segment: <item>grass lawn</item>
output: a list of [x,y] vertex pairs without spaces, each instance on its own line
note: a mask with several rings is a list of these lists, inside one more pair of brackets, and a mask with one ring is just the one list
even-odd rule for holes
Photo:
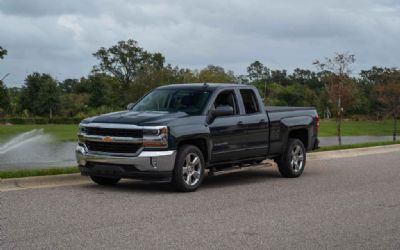
[[[20,133],[26,132],[35,129],[43,128],[45,133],[49,133],[59,140],[62,141],[76,141],[77,139],[78,124],[47,124],[45,125],[0,125],[0,142],[4,141]],[[392,126],[393,128],[392,120],[376,121],[349,121],[347,120],[342,122],[342,135],[347,136],[370,135],[392,135]],[[321,120],[319,134],[319,136],[336,136],[336,124],[334,120]],[[398,121],[399,127],[398,132],[400,135],[400,120]]]
[[[374,136],[393,135],[393,120],[375,121],[356,121],[346,120],[342,122],[342,136],[361,136],[363,135]],[[336,124],[334,120],[321,120],[320,125],[319,136],[336,136]],[[398,134],[400,134],[400,119],[398,122]]]
[[79,173],[79,169],[76,167],[57,167],[59,168],[33,169],[27,169],[7,170],[0,170],[0,178],[4,179],[11,178],[17,178],[33,176],[42,176],[53,175],[64,174]]
[[77,141],[77,137],[78,125],[76,124],[47,124],[43,125],[0,125],[0,142],[8,139],[18,134],[29,131],[35,129],[44,129],[44,132],[53,135],[57,139],[61,141]]

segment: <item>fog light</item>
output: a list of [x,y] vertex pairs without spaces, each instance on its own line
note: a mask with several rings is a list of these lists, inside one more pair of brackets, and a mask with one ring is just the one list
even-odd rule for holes
[[87,162],[85,161],[87,160],[79,160],[79,165],[84,166],[85,166]]
[[157,168],[158,166],[157,157],[151,157],[150,159],[151,165],[154,167],[152,168]]

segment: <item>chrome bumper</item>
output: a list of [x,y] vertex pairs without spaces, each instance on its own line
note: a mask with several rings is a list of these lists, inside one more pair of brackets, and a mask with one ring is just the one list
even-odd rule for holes
[[135,168],[140,171],[150,172],[169,171],[173,171],[173,169],[175,164],[176,150],[160,151],[141,151],[139,155],[135,156],[113,156],[105,154],[98,154],[89,152],[85,147],[78,145],[76,149],[76,157],[77,161],[80,166],[86,166],[87,163],[102,163],[120,165],[129,165]]

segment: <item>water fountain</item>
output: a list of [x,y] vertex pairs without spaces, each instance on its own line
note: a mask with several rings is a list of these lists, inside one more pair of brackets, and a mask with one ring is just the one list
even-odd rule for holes
[[53,167],[74,166],[75,164],[74,154],[75,142],[59,142],[52,137],[51,135],[44,133],[43,129],[35,129],[18,135],[0,145],[0,170],[8,169],[27,168],[40,168]]

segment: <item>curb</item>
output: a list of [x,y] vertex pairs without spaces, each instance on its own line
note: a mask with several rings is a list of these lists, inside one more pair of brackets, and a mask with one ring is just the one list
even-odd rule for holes
[[35,188],[64,186],[85,184],[90,183],[87,177],[82,176],[78,174],[63,174],[57,175],[39,176],[18,178],[0,179],[0,192],[28,189]]
[[385,153],[400,151],[400,144],[394,144],[392,145],[378,146],[361,148],[351,149],[346,149],[329,151],[319,152],[309,153],[308,155],[308,159],[311,160],[322,160],[329,159],[344,158],[361,156],[366,155]]
[[[74,174],[68,174],[54,175],[31,177],[16,178],[4,179],[0,179],[0,192],[3,192],[19,190],[41,188],[66,186],[87,184],[91,183],[88,177],[82,176],[78,173]],[[371,147],[364,148],[350,149],[309,153],[308,156],[308,160],[321,160],[342,158],[355,157],[359,156],[376,154],[393,152],[400,151],[400,144],[394,144],[396,145],[391,145]],[[264,162],[268,164],[268,161]]]

